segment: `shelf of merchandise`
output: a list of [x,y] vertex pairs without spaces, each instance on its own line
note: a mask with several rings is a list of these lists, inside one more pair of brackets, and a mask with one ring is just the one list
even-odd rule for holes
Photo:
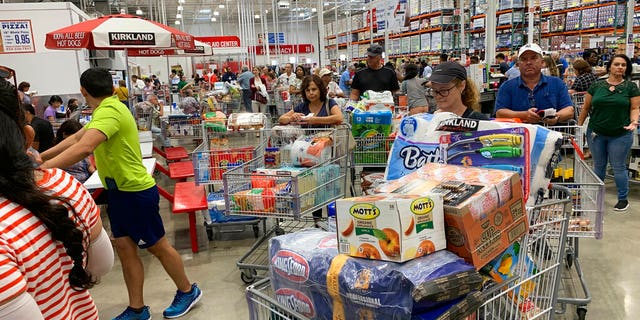
[[[340,36],[351,34],[356,34],[362,32],[368,32],[371,30],[369,26],[365,27],[348,32],[343,32],[336,35],[334,35],[326,36],[325,39],[330,40],[330,39],[334,39]],[[374,33],[376,29],[377,28],[374,28]]]

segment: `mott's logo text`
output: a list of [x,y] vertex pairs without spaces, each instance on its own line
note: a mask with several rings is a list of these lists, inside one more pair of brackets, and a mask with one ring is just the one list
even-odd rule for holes
[[367,203],[359,203],[352,206],[349,210],[350,214],[354,217],[358,219],[367,220],[372,220],[377,218],[380,214],[380,209],[375,206],[375,205]]
[[272,266],[278,274],[288,280],[299,283],[304,282],[309,278],[309,265],[305,258],[293,252],[286,250],[279,250],[272,259]]
[[124,32],[108,32],[110,45],[155,45],[155,35],[152,33],[125,32]]
[[412,202],[410,207],[412,212],[413,213],[417,215],[424,215],[432,211],[434,207],[434,203],[432,199],[425,197],[424,198],[420,198],[413,201]]
[[315,316],[315,311],[311,299],[301,292],[293,289],[287,288],[282,288],[275,291],[275,296],[277,301],[289,309],[299,313],[307,317],[312,318]]

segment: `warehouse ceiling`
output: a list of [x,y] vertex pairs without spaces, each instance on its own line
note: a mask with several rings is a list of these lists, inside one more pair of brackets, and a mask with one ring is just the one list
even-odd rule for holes
[[[364,11],[364,0],[323,1],[311,0],[72,0],[74,4],[91,15],[96,16],[125,12],[131,14],[135,14],[173,26],[176,20],[185,26],[197,24],[254,22],[259,24],[261,19],[268,23],[275,21],[282,23],[302,22],[317,19],[318,12],[324,12],[325,23],[330,22],[349,14],[358,14]],[[42,2],[43,1],[3,0],[4,3]]]

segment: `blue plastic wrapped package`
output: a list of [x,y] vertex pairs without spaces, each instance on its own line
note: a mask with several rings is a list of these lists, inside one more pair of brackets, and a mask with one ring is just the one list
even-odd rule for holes
[[247,216],[225,215],[225,204],[223,194],[213,192],[208,194],[207,199],[209,210],[210,216],[213,223],[219,223],[240,221],[244,221],[255,220],[255,217]]
[[[468,264],[454,254],[447,251],[442,251],[404,263],[398,263],[356,258],[337,254],[336,234],[313,229],[279,236],[271,239],[269,251],[271,260],[270,268],[272,281],[275,290],[286,288],[296,290],[302,294],[292,295],[291,299],[298,301],[300,305],[306,305],[301,301],[312,301],[307,304],[313,305],[313,319],[330,319],[334,317],[347,320],[354,319],[411,319],[413,313],[418,313],[459,297],[479,288],[482,280],[474,267]],[[448,286],[441,290],[443,279],[447,279]]]

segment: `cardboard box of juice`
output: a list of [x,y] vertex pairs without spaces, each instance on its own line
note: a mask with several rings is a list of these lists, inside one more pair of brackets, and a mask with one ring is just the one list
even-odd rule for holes
[[[528,231],[528,222],[519,175],[514,172],[473,167],[466,167],[433,163],[427,163],[420,169],[404,177],[376,188],[376,192],[416,195],[439,193],[443,194],[447,249],[455,253],[479,269],[496,257]],[[464,191],[458,192],[454,190],[458,186],[464,186]]]
[[442,197],[436,194],[414,195],[378,194],[369,196],[341,199],[336,201],[338,242],[339,252],[357,257],[398,262],[403,262],[441,250],[446,247]]

